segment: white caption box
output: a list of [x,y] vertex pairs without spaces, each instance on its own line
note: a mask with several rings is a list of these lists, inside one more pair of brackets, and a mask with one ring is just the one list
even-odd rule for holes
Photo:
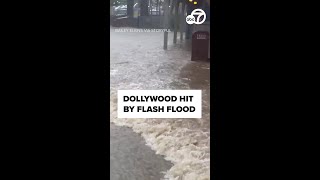
[[[118,118],[202,118],[202,97],[201,90],[118,90]],[[169,101],[170,102],[165,101],[159,102],[160,101],[152,102],[151,103],[151,99],[154,99],[157,95],[161,100],[163,96],[170,100],[176,100],[175,102]],[[158,112],[154,112],[154,108],[156,108]],[[135,101],[133,102],[129,100],[130,98]],[[153,110],[150,113],[150,107]],[[179,101],[183,99],[187,101]]]

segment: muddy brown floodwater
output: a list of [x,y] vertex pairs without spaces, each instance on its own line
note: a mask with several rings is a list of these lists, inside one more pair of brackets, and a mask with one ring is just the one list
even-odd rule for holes
[[[111,129],[110,143],[111,149],[110,153],[111,175],[111,180],[130,180],[134,179],[145,180],[171,179],[178,180],[206,180],[210,179],[210,114],[210,78],[210,64],[207,62],[191,62],[190,59],[191,54],[182,45],[169,43],[168,50],[163,50],[163,33],[159,33],[115,32],[115,28],[110,28],[110,44],[111,50],[110,65],[111,99],[110,103]],[[202,90],[202,103],[203,113],[201,119],[117,119],[117,90],[136,90],[134,89],[147,90],[151,90],[198,89]],[[169,33],[169,40],[172,40],[172,33]]]

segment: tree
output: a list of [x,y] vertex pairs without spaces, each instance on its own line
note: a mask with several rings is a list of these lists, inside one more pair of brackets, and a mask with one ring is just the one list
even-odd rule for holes
[[148,7],[149,3],[149,0],[140,0],[140,15],[143,16],[148,16],[149,15],[149,11]]
[[127,13],[128,17],[132,18],[134,13],[134,6],[133,8],[134,4],[134,0],[127,0]]

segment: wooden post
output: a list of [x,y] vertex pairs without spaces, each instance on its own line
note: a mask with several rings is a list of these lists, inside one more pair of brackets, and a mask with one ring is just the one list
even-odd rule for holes
[[183,40],[184,26],[185,28],[184,24],[186,23],[185,18],[185,14],[184,16],[185,12],[185,3],[182,3],[181,5],[180,24],[180,40],[181,44]]
[[155,3],[157,3],[156,7],[157,7],[158,14],[156,14],[160,16],[161,15],[160,11],[160,7],[159,0],[157,0],[157,2]]
[[179,8],[179,4],[181,4],[177,1],[175,4],[175,8],[174,21],[174,34],[173,43],[176,44],[177,42],[177,36],[178,28],[179,14],[178,12]]
[[149,13],[152,17],[153,14],[152,13],[152,0],[149,0]]
[[[164,3],[164,27],[165,29],[169,29],[169,12],[170,14],[169,10],[170,11],[169,7],[170,3],[169,1],[171,0],[165,0]],[[165,31],[164,34],[164,50],[167,50],[168,40],[168,32]]]
[[170,10],[170,14],[173,14],[174,2],[178,0],[171,0]]
[[[186,24],[185,23],[186,27],[185,39],[192,39],[192,25]],[[192,8],[189,3],[188,5],[187,3],[186,8],[186,12],[189,16],[192,11]]]

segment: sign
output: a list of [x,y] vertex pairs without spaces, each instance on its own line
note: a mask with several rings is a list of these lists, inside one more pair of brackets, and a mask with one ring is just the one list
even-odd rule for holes
[[[191,13],[191,14],[186,17],[186,22],[189,24],[203,24],[201,23],[205,22],[206,18],[206,13],[201,9],[194,9]],[[197,18],[195,17],[196,15],[197,17]]]
[[118,118],[202,118],[202,101],[201,90],[118,90]]

